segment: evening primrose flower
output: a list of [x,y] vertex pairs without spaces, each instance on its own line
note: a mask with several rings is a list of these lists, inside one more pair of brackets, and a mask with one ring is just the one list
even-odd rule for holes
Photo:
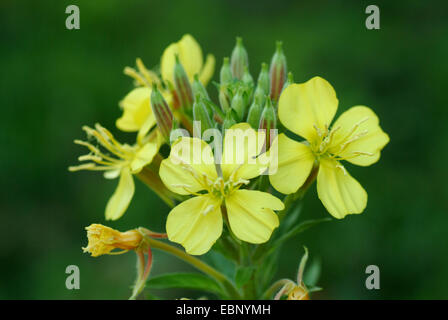
[[[162,161],[159,173],[164,184],[173,192],[184,195],[196,195],[173,208],[168,216],[166,227],[169,240],[183,245],[189,254],[198,255],[206,253],[221,235],[224,217],[234,235],[241,240],[251,243],[263,243],[269,239],[273,230],[279,225],[279,220],[274,210],[282,210],[284,206],[281,200],[268,193],[252,190],[244,190],[240,188],[249,183],[249,179],[255,178],[267,168],[260,163],[248,161],[259,154],[264,142],[264,137],[262,133],[258,134],[246,123],[240,123],[227,130],[224,138],[222,159],[216,167],[211,147],[205,142],[197,138],[181,137],[173,146],[169,157]],[[243,136],[243,143],[234,142]]]
[[[122,101],[120,101],[119,105],[123,112],[122,116],[116,121],[116,127],[125,132],[134,132],[139,131],[140,136],[145,135],[156,123],[156,119],[151,106],[151,98],[152,86],[156,85],[161,88],[161,82],[158,76],[153,72],[147,69],[139,57],[136,61],[137,70],[129,67],[125,68],[124,73],[129,76],[135,79],[137,87],[127,94]],[[172,102],[172,96],[169,90],[161,90],[161,94],[170,106]]]
[[330,126],[338,106],[338,100],[332,86],[325,80],[316,76],[304,84],[290,84],[279,97],[278,115],[281,122],[285,127],[307,140],[300,143],[289,138],[284,134],[279,135],[275,142],[278,146],[278,170],[276,174],[270,176],[270,180],[275,189],[285,194],[294,193],[302,186],[310,174],[313,167],[318,167],[317,182],[318,196],[330,214],[339,219],[343,218],[348,214],[358,214],[363,212],[367,203],[367,193],[363,188],[347,171],[340,161],[345,160],[353,164],[361,166],[369,166],[379,160],[381,150],[389,141],[388,135],[382,131],[379,125],[379,119],[371,109],[365,106],[355,106],[346,111]]
[[83,128],[89,138],[93,137],[99,145],[105,149],[110,153],[103,153],[99,148],[88,142],[79,140],[73,141],[77,144],[87,147],[91,153],[78,157],[79,161],[91,161],[77,166],[68,167],[70,171],[88,170],[100,171],[104,171],[104,178],[111,179],[120,177],[118,185],[115,191],[109,200],[106,207],[105,215],[107,220],[117,220],[123,215],[129,205],[134,193],[135,187],[132,175],[140,172],[144,166],[149,164],[157,153],[161,143],[161,139],[155,130],[148,136],[133,146],[119,143],[108,130],[96,123],[95,130],[85,125]]
[[190,82],[193,82],[195,74],[197,74],[201,83],[205,86],[210,80],[213,74],[215,65],[215,59],[213,55],[208,54],[204,65],[203,56],[201,48],[195,39],[190,34],[186,34],[178,42],[170,44],[164,51],[161,60],[161,74],[163,79],[168,81],[174,84],[174,68],[176,61],[176,55],[177,55],[188,76]]
[[99,224],[92,224],[85,228],[87,231],[88,243],[87,247],[83,248],[83,252],[88,252],[94,257],[106,254],[117,254],[111,250],[120,249],[124,250],[117,253],[122,253],[138,248],[141,244],[143,237],[141,233],[137,229],[121,232],[106,226]]

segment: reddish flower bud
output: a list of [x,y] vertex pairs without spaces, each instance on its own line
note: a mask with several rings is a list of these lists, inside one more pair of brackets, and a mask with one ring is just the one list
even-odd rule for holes
[[282,46],[282,42],[277,42],[277,48],[275,53],[272,58],[270,68],[270,97],[275,104],[277,102],[286,80],[287,69],[286,58],[283,52]]
[[158,90],[156,85],[153,85],[151,95],[151,107],[153,112],[155,116],[157,125],[163,137],[169,142],[170,133],[172,129],[173,125],[173,115],[168,105],[159,90]]

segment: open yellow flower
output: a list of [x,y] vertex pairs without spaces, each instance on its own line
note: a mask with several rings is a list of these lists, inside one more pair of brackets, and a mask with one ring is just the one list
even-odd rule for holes
[[162,162],[159,173],[163,182],[173,192],[184,195],[196,195],[176,206],[169,214],[166,226],[168,237],[171,241],[182,244],[189,254],[198,255],[206,253],[221,235],[224,215],[232,232],[241,240],[251,243],[264,243],[270,238],[272,232],[279,224],[278,218],[273,210],[282,210],[284,206],[281,200],[268,193],[257,191],[239,189],[249,183],[248,179],[256,178],[267,166],[249,161],[259,154],[264,142],[264,136],[260,137],[246,122],[232,126],[227,132],[224,139],[224,148],[220,165],[216,166],[212,149],[206,142],[197,138],[183,137],[173,144],[170,156]]
[[173,76],[175,61],[175,56],[178,55],[179,59],[185,70],[191,82],[193,82],[194,75],[198,74],[199,79],[204,86],[209,82],[213,74],[215,65],[215,59],[213,55],[208,54],[204,65],[203,56],[201,48],[195,39],[189,34],[187,34],[182,37],[180,41],[170,44],[164,51],[161,60],[161,74],[163,79],[174,83]]
[[[127,132],[134,132],[139,131],[140,136],[145,135],[157,123],[151,107],[151,88],[153,84],[157,84],[161,89],[160,80],[156,74],[146,68],[140,58],[136,59],[137,70],[129,67],[125,67],[125,74],[135,79],[136,83],[138,87],[134,89],[126,95],[119,105],[123,112],[122,116],[116,121],[116,126],[121,130]],[[171,93],[167,90],[161,90],[163,96],[169,105],[171,105],[172,99]]]
[[367,203],[367,193],[362,187],[347,171],[340,161],[345,160],[353,164],[361,166],[369,166],[379,160],[381,150],[389,141],[388,135],[382,131],[379,125],[379,119],[371,109],[365,106],[355,106],[346,111],[330,126],[338,107],[338,100],[332,86],[325,80],[319,77],[315,77],[305,83],[289,85],[281,95],[278,108],[278,115],[281,123],[288,129],[307,140],[302,143],[296,142],[283,134],[279,135],[275,141],[278,145],[278,171],[270,177],[271,184],[279,191],[286,194],[294,193],[304,184],[314,166],[318,165],[317,184],[318,196],[330,214],[339,219],[344,217],[348,214],[362,213]]
[[105,212],[106,219],[111,220],[117,220],[122,216],[128,207],[133,196],[135,188],[132,175],[140,172],[142,168],[152,162],[153,158],[157,153],[161,143],[161,139],[155,130],[148,136],[133,146],[119,143],[108,130],[96,123],[95,130],[85,125],[83,128],[88,137],[93,137],[99,145],[106,149],[110,154],[103,153],[99,148],[88,142],[75,139],[75,143],[87,147],[91,153],[79,157],[78,161],[91,161],[77,166],[68,167],[70,171],[88,170],[104,171],[104,178],[111,179],[120,177],[117,188],[109,200]]

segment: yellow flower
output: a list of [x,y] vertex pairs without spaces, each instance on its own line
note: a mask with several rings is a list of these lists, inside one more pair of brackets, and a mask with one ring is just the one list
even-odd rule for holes
[[239,189],[249,183],[248,179],[256,178],[267,167],[257,163],[252,163],[247,159],[252,159],[259,154],[264,142],[264,136],[260,138],[248,123],[240,123],[227,130],[224,140],[224,148],[218,171],[215,165],[214,157],[211,147],[201,139],[183,137],[173,145],[169,158],[162,161],[159,173],[163,182],[171,191],[184,195],[197,195],[181,203],[169,213],[166,226],[168,237],[171,241],[182,244],[189,254],[198,255],[206,253],[221,235],[224,216],[235,236],[241,240],[252,243],[264,243],[270,238],[272,232],[279,224],[278,218],[273,210],[281,210],[285,207],[279,199],[268,193],[257,191]]
[[150,96],[151,98],[152,85],[155,84],[159,87],[168,105],[172,105],[172,94],[167,90],[163,90],[161,86],[161,82],[158,76],[152,71],[147,69],[140,58],[136,59],[137,70],[129,67],[125,68],[124,73],[135,80],[137,87],[127,94],[122,101],[120,101],[119,105],[123,112],[122,116],[116,121],[117,128],[126,132],[132,132],[139,131],[139,136],[144,136],[156,124],[156,120],[152,110]]
[[389,141],[388,135],[382,131],[379,125],[379,119],[371,109],[365,106],[354,106],[345,112],[330,126],[338,106],[338,100],[332,86],[326,80],[316,77],[303,84],[293,84],[287,87],[281,95],[279,102],[278,115],[281,123],[288,129],[307,140],[302,143],[296,142],[283,134],[279,135],[274,143],[278,143],[278,171],[270,177],[271,184],[280,192],[287,194],[296,192],[304,183],[312,170],[313,166],[318,165],[317,184],[318,196],[330,214],[339,219],[347,215],[360,213],[365,209],[367,202],[367,193],[362,187],[347,171],[340,161],[345,160],[353,164],[361,166],[368,166],[378,161],[380,157],[380,151]]
[[203,56],[201,48],[195,39],[191,35],[186,34],[178,42],[170,44],[164,51],[161,60],[161,74],[163,79],[174,83],[173,76],[175,61],[175,56],[178,55],[179,59],[185,70],[191,82],[193,82],[194,75],[198,74],[199,79],[204,86],[209,82],[214,72],[215,60],[214,56],[210,54],[207,55],[205,63],[203,65]]
[[109,227],[99,224],[93,224],[85,228],[87,231],[88,243],[87,247],[83,248],[83,252],[89,252],[94,257],[106,254],[112,254],[111,251],[117,248],[127,251],[138,248],[142,242],[143,236],[139,231],[135,229],[124,232],[120,232]]
[[149,164],[157,153],[161,142],[157,131],[153,131],[149,136],[144,138],[138,143],[132,146],[127,144],[120,144],[108,130],[96,123],[95,129],[85,126],[83,128],[88,137],[93,137],[97,143],[107,150],[110,154],[103,153],[99,148],[88,142],[77,140],[74,143],[87,147],[91,153],[79,157],[78,161],[90,161],[90,162],[76,166],[69,167],[69,171],[90,170],[104,171],[104,178],[111,179],[120,177],[117,188],[108,202],[105,213],[106,219],[112,220],[116,220],[122,216],[128,207],[133,196],[135,187],[132,175],[140,172],[144,166]]
[[121,130],[127,132],[132,132],[137,131],[147,122],[147,124],[150,128],[154,126],[156,122],[154,115],[152,111],[150,103],[151,89],[146,87],[139,87],[134,89],[120,102],[120,106],[123,111],[122,115],[116,122],[116,126]]

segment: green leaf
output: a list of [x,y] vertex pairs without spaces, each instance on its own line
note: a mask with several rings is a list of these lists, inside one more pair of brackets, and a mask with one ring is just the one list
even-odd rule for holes
[[251,278],[253,274],[253,273],[256,269],[255,267],[251,266],[247,267],[238,267],[237,272],[236,270],[235,282],[238,288],[240,288],[248,282]]
[[223,290],[219,283],[207,276],[201,274],[191,273],[172,273],[170,274],[163,274],[159,276],[154,277],[148,280],[147,285],[148,288],[160,289],[175,288],[191,289],[200,290],[211,292],[219,294],[223,294]]

